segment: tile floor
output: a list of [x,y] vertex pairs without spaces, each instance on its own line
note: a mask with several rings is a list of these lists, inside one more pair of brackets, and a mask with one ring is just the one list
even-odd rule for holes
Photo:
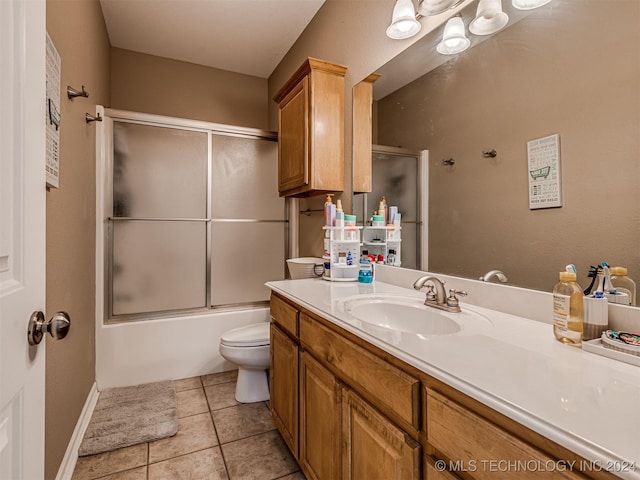
[[79,458],[73,476],[73,480],[163,480],[167,479],[216,480],[304,480],[305,478],[274,425],[266,402],[239,404],[234,397],[237,371],[233,371],[174,381],[177,394],[179,422],[178,433],[173,437],[92,456]]

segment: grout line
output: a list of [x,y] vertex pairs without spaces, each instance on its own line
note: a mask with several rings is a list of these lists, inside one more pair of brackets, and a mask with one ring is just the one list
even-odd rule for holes
[[223,444],[222,443],[219,445],[227,445],[251,438],[269,433],[273,431],[277,431],[277,427],[274,426],[273,428],[265,431],[249,435],[245,437],[243,437],[229,441]]

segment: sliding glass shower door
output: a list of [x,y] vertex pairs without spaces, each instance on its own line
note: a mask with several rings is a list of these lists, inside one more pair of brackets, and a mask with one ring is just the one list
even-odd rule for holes
[[112,215],[108,219],[108,321],[123,321],[143,317],[155,317],[173,312],[185,312],[267,302],[269,293],[264,281],[284,278],[286,226],[285,206],[277,191],[277,144],[274,137],[190,128],[114,119],[111,194]]

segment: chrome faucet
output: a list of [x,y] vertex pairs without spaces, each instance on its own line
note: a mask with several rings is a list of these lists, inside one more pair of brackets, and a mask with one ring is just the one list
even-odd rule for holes
[[491,270],[484,275],[479,278],[480,281],[488,282],[489,281],[494,277],[498,278],[499,282],[506,283],[508,280],[504,273],[502,271],[498,270]]
[[420,290],[429,282],[431,283],[425,286],[427,287],[426,298],[424,304],[436,308],[450,312],[461,312],[458,299],[456,295],[466,296],[468,292],[450,289],[448,298],[446,295],[444,285],[445,283],[436,277],[427,275],[420,278],[413,283],[413,289]]

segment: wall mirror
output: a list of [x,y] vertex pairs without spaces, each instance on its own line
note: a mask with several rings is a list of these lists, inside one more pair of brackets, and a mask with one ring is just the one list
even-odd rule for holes
[[[381,76],[374,86],[373,144],[428,151],[428,266],[428,271],[477,279],[491,269],[503,270],[511,285],[550,291],[567,263],[576,264],[580,285],[587,288],[589,266],[602,262],[628,267],[629,275],[640,285],[640,3],[636,0],[553,0],[543,7],[525,12],[511,8],[511,0],[503,0],[503,9],[510,18],[509,24],[497,33],[483,39],[468,32],[469,23],[475,16],[478,2],[471,2],[461,13],[473,47],[462,53],[445,57],[435,52],[444,28],[433,31],[376,71]],[[530,167],[528,141],[558,135],[560,207],[530,209]]]

